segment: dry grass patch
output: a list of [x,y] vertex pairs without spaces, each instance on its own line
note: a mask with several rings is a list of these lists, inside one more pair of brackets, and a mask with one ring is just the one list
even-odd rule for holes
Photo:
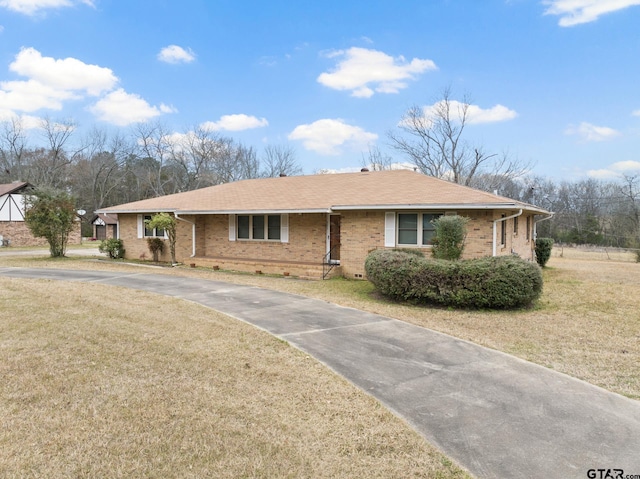
[[[164,268],[151,270],[160,273],[186,275],[252,285],[300,294],[396,318],[439,331],[517,356],[584,380],[607,389],[640,400],[640,296],[638,288],[640,284],[640,264],[626,260],[616,261],[603,259],[600,252],[574,251],[568,254],[566,247],[564,257],[553,256],[544,272],[545,285],[542,297],[534,309],[514,312],[461,311],[413,306],[393,303],[377,297],[371,284],[367,282],[336,279],[328,281],[310,281],[228,273],[186,268],[170,269]],[[53,261],[42,259],[29,261],[17,259],[3,261],[8,264],[39,267],[118,268],[137,268],[133,267],[76,260]],[[575,252],[576,258],[567,257]]]
[[[7,478],[118,477],[197,478],[309,478],[468,477],[406,425],[372,399],[296,349],[255,328],[195,304],[148,293],[98,285],[0,278],[0,474]],[[87,263],[68,261],[45,263],[65,267]]]

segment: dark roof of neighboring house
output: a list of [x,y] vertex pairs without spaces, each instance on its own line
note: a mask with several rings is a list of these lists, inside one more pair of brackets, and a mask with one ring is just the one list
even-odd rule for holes
[[8,194],[18,193],[22,191],[32,187],[28,182],[15,182],[7,184],[0,184],[0,196]]
[[91,221],[92,225],[98,218],[100,219],[107,225],[113,225],[117,224],[117,219],[111,216],[108,216],[100,213],[95,215],[94,215]]
[[180,214],[233,214],[259,212],[269,213],[322,212],[352,210],[467,209],[496,209],[507,210],[520,209],[544,215],[549,212],[539,207],[407,170],[365,171],[367,172],[284,177],[244,180],[125,204],[101,209],[97,213],[119,213],[174,212]]

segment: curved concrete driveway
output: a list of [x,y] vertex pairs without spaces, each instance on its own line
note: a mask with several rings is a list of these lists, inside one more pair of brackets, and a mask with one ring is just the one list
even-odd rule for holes
[[400,321],[299,296],[252,287],[207,280],[139,273],[10,268],[0,268],[0,276],[88,282],[139,289],[196,302],[266,330],[318,359],[400,415],[431,442],[478,477],[495,478],[586,478],[589,469],[611,469],[610,477],[617,477],[612,469],[623,470],[625,474],[640,474],[640,403],[513,357]]

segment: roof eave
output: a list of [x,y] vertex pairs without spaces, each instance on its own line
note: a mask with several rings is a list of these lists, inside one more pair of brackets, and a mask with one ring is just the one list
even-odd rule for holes
[[285,209],[239,209],[217,210],[184,210],[174,209],[109,209],[96,210],[95,213],[100,214],[132,214],[155,213],[165,212],[170,213],[176,213],[180,215],[202,215],[206,214],[211,215],[216,214],[220,214],[224,215],[229,214],[285,214],[308,213],[327,213],[331,212],[331,208]]
[[106,215],[113,214],[132,214],[155,213],[173,213],[179,211],[174,208],[169,209],[167,208],[156,208],[152,209],[101,209],[93,211],[96,214],[102,214]]
[[332,210],[329,208],[308,208],[304,209],[240,209],[218,210],[179,210],[178,213],[182,215],[220,214],[286,214],[309,213],[328,213]]
[[541,214],[548,214],[549,212],[543,209],[530,205],[515,203],[472,203],[468,204],[452,203],[446,203],[442,204],[396,204],[374,205],[336,205],[332,206],[331,211],[373,210],[385,210],[389,211],[396,210],[494,210],[498,209],[505,210],[521,209]]

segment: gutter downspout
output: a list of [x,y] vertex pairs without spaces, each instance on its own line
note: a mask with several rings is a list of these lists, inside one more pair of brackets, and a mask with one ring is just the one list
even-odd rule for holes
[[523,209],[521,208],[518,213],[503,218],[499,218],[493,221],[493,252],[492,256],[497,256],[497,223],[505,221],[519,216],[523,214]]
[[178,220],[188,223],[192,225],[192,254],[190,255],[190,259],[196,256],[196,226],[195,222],[190,221],[180,217],[178,213],[174,211],[174,217]]

